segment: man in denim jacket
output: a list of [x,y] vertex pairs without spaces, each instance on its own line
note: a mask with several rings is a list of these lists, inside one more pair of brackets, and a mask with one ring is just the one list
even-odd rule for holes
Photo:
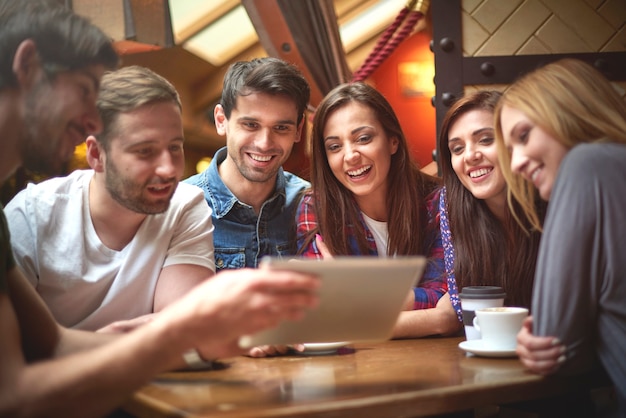
[[293,145],[300,140],[304,122],[304,113],[309,100],[310,91],[307,81],[296,67],[276,58],[267,57],[234,63],[225,75],[221,102],[214,109],[215,124],[218,134],[226,136],[226,147],[217,151],[209,167],[203,172],[184,181],[204,189],[205,198],[213,212],[215,259],[216,270],[248,267],[256,267],[263,256],[287,256],[295,254],[295,213],[302,191],[310,186],[308,182],[282,169],[282,165],[290,155]]

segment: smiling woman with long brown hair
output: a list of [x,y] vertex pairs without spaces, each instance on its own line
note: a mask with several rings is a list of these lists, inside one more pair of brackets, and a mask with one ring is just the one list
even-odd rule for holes
[[[438,180],[420,172],[415,162],[411,159],[406,139],[399,122],[388,101],[372,87],[363,83],[353,83],[339,86],[329,93],[316,110],[312,131],[312,191],[305,195],[298,211],[298,251],[305,256],[321,258],[325,256],[358,255],[387,257],[411,255],[426,255],[430,260],[419,286],[407,297],[407,310],[400,315],[393,337],[414,337],[455,332],[460,328],[448,301],[439,230],[434,223],[432,200],[429,196],[439,185]],[[438,306],[443,309],[429,309]]]
[[[530,307],[534,272],[540,237],[539,230],[530,230],[530,223],[524,228],[516,221],[507,204],[507,186],[500,168],[494,134],[494,110],[501,95],[499,91],[486,90],[471,93],[461,98],[450,107],[443,120],[438,145],[438,155],[440,160],[444,185],[439,202],[440,218],[450,298],[461,321],[462,313],[457,290],[467,286],[489,285],[502,287],[506,293],[505,305]],[[540,215],[545,209],[545,204],[536,201]]]

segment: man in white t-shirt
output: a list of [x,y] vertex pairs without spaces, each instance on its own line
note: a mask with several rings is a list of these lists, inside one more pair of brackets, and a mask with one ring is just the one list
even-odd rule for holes
[[78,170],[67,176],[29,185],[8,204],[5,211],[8,220],[15,259],[60,324],[69,327],[88,330],[117,329],[113,322],[134,319],[159,311],[215,272],[213,248],[211,212],[200,189],[180,182],[184,172],[183,135],[180,99],[175,89],[168,81],[146,68],[134,66],[108,73],[103,77],[97,107],[104,127],[101,134],[87,137],[87,160],[92,170]]

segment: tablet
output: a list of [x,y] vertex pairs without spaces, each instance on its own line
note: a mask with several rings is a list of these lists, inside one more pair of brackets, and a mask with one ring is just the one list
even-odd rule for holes
[[303,343],[325,343],[341,341],[354,342],[368,342],[383,341],[390,338],[396,321],[403,307],[407,295],[411,288],[419,284],[427,260],[423,256],[388,258],[356,256],[352,257],[345,256],[322,261],[313,259],[297,259],[289,260],[273,258],[266,258],[261,261],[260,268],[312,272],[320,277],[321,283],[319,291],[320,303],[316,308],[309,310],[300,321],[284,321],[276,327],[251,335],[244,336],[239,339],[239,346],[244,349],[262,345],[285,345]]

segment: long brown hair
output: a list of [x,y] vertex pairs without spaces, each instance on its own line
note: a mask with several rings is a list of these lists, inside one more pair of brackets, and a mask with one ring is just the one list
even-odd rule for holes
[[[535,267],[540,237],[539,231],[527,232],[515,221],[506,205],[504,222],[500,221],[489,209],[485,201],[475,198],[470,191],[465,188],[454,171],[451,161],[451,152],[448,145],[449,131],[452,125],[463,115],[471,111],[484,110],[493,114],[502,93],[495,91],[479,91],[461,98],[451,106],[443,120],[438,143],[438,154],[444,183],[447,193],[447,211],[455,252],[454,270],[458,288],[480,285],[494,285],[503,287],[507,295],[506,305],[530,307]],[[542,214],[545,210],[545,205],[536,200]]]
[[[351,192],[342,185],[334,175],[329,165],[324,144],[323,131],[328,119],[332,113],[354,101],[371,108],[389,138],[398,138],[398,150],[391,158],[390,170],[387,177],[388,186],[387,201],[389,241],[388,246],[388,254],[406,255],[425,254],[430,245],[425,240],[428,221],[425,209],[425,196],[437,187],[437,180],[420,172],[417,165],[410,156],[406,139],[399,122],[389,102],[374,88],[364,83],[351,83],[338,86],[327,95],[316,110],[311,134],[312,150],[312,171],[311,180],[319,229],[329,250],[335,255],[351,255],[349,238],[344,227],[352,224],[359,251],[363,254],[369,253],[365,232],[360,226],[359,210]],[[309,237],[304,241],[309,242],[313,238]]]

